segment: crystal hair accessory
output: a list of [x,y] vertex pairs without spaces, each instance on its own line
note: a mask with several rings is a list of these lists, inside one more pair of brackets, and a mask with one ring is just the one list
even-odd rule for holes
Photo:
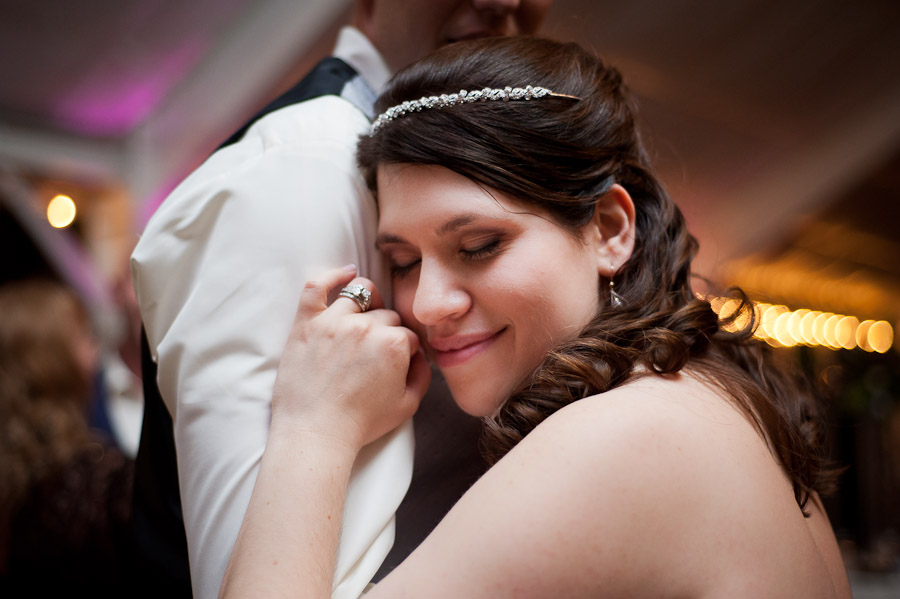
[[378,129],[394,119],[409,113],[421,111],[422,109],[441,108],[482,101],[513,101],[537,99],[547,96],[580,100],[580,97],[554,92],[546,88],[527,85],[526,87],[484,88],[480,90],[471,91],[461,90],[457,93],[434,96],[423,96],[417,100],[407,101],[389,108],[376,118],[371,127],[374,134]]

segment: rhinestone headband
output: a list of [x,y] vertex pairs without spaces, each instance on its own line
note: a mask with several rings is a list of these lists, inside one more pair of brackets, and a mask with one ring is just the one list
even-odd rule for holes
[[546,96],[566,98],[580,101],[578,97],[565,94],[556,93],[546,88],[527,85],[526,87],[485,88],[480,90],[471,91],[461,90],[457,93],[434,96],[424,96],[416,100],[407,101],[389,108],[377,117],[372,126],[373,135],[380,127],[395,119],[411,112],[417,112],[423,109],[441,108],[482,101],[494,101],[527,100],[541,98]]

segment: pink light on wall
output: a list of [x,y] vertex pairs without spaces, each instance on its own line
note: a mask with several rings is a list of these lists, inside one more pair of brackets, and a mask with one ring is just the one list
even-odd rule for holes
[[93,66],[91,71],[82,78],[77,86],[51,104],[52,114],[61,126],[75,133],[98,137],[112,137],[124,135],[140,124],[158,105],[163,98],[189,74],[203,56],[209,45],[205,38],[195,38],[186,40],[162,54],[155,55],[138,69],[124,70],[117,76],[110,76],[110,72],[118,72],[115,56]]

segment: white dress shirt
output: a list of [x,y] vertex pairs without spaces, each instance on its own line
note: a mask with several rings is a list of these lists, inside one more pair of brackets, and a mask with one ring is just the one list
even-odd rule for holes
[[[344,97],[325,96],[279,109],[256,122],[239,142],[216,152],[169,196],[149,222],[132,257],[133,277],[151,352],[158,365],[160,392],[173,416],[180,485],[194,594],[199,599],[216,597],[254,485],[268,433],[271,398],[277,367],[305,281],[326,269],[353,263],[385,293],[389,291],[384,266],[374,249],[377,209],[354,162],[358,136],[368,129],[371,106],[357,106]],[[333,597],[356,599],[375,573],[393,543],[395,512],[410,482],[413,456],[412,426],[408,423],[363,450],[355,464],[345,507]],[[334,55],[353,66],[372,87],[379,90],[390,74],[382,59],[361,32],[348,28],[342,31]]]

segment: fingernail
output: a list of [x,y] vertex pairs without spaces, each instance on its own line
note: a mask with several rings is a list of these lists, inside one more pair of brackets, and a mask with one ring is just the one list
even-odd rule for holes
[[349,264],[345,266],[342,269],[348,272],[353,272],[353,273],[357,272],[357,266],[354,264]]

